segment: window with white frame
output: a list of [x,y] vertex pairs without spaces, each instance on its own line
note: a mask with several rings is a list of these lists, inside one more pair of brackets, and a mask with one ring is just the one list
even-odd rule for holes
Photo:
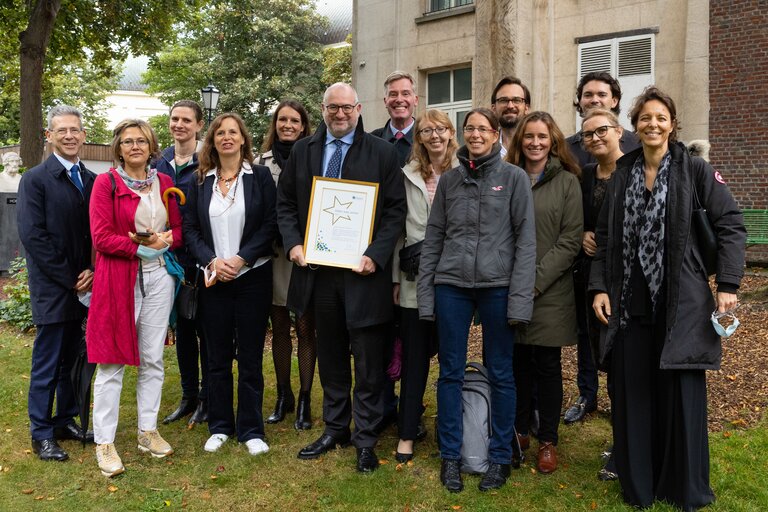
[[457,7],[474,4],[474,0],[427,0],[427,12],[432,12],[441,11]]
[[[580,43],[578,47],[578,79],[591,72],[605,72],[609,73],[618,80],[621,87],[622,97],[620,104],[621,111],[620,120],[624,127],[631,129],[631,124],[626,115],[631,107],[634,100],[646,87],[654,83],[655,45],[655,34],[643,34],[623,37],[616,37]],[[577,127],[581,124],[577,113]]]
[[460,68],[431,72],[427,73],[427,108],[445,111],[456,127],[459,143],[463,145],[463,133],[460,128],[466,115],[472,108],[472,71],[471,67]]

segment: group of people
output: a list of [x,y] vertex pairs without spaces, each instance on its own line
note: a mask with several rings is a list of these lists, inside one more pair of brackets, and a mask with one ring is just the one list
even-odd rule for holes
[[[743,269],[745,232],[740,212],[721,175],[677,141],[679,122],[673,99],[651,86],[636,99],[629,116],[635,133],[624,130],[619,121],[619,83],[607,73],[589,73],[579,82],[575,106],[583,118],[581,130],[567,139],[549,113],[531,110],[531,91],[516,77],[504,77],[493,90],[490,107],[471,109],[458,129],[446,113],[430,108],[414,116],[418,101],[414,77],[398,70],[384,81],[384,104],[391,118],[383,128],[366,134],[356,90],[343,82],[328,87],[322,101],[323,121],[313,134],[306,108],[292,99],[278,104],[260,154],[255,154],[250,134],[238,114],[224,113],[213,119],[201,143],[202,109],[187,99],[170,108],[170,127],[175,143],[160,155],[155,133],[145,121],[127,119],[116,126],[112,146],[117,167],[98,177],[83,167],[77,154],[86,137],[79,111],[62,105],[49,111],[47,136],[54,152],[47,161],[24,174],[19,193],[19,231],[27,252],[34,319],[38,328],[33,355],[29,401],[33,449],[42,459],[65,460],[68,456],[56,441],[89,435],[76,425],[73,397],[67,378],[86,309],[79,301],[90,291],[86,336],[89,361],[98,363],[94,392],[94,436],[98,466],[106,477],[125,471],[114,444],[124,364],[137,366],[138,449],[161,458],[174,451],[156,430],[163,380],[162,350],[177,288],[183,280],[198,285],[199,301],[196,320],[174,319],[183,398],[164,424],[190,416],[191,424],[207,421],[210,435],[203,448],[213,453],[234,436],[253,456],[269,451],[263,423],[277,423],[296,410],[295,429],[312,428],[311,390],[316,360],[323,393],[323,433],[298,453],[298,459],[315,459],[337,446],[355,445],[358,471],[373,472],[379,464],[375,449],[379,435],[395,418],[399,437],[395,458],[402,463],[414,458],[414,444],[425,436],[423,399],[432,355],[438,354],[437,431],[441,460],[440,481],[451,492],[461,492],[462,391],[470,326],[476,313],[482,326],[483,356],[491,384],[489,467],[478,483],[480,490],[498,489],[509,479],[515,443],[527,451],[533,435],[539,440],[535,464],[540,473],[555,472],[563,392],[561,347],[578,344],[580,398],[565,412],[565,423],[578,422],[597,407],[597,367],[608,371],[614,442],[608,475],[617,475],[628,504],[645,507],[660,499],[690,511],[715,499],[709,486],[705,370],[719,367],[720,339],[709,323],[711,312],[733,310]],[[314,177],[378,183],[371,241],[354,270],[307,263],[303,253]],[[718,239],[717,293],[711,295],[691,211],[704,207]],[[270,320],[277,390],[274,411],[264,420],[262,359],[266,332]],[[399,400],[387,375],[396,337],[401,355]],[[300,382],[298,400],[291,387],[292,324],[297,334]],[[237,358],[237,406],[233,398],[233,360]]]

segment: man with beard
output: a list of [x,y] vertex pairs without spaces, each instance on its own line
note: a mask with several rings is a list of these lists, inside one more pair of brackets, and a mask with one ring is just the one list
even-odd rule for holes
[[529,89],[523,84],[519,78],[511,76],[505,76],[498,82],[493,91],[491,99],[491,110],[497,115],[501,128],[499,142],[501,146],[501,157],[504,158],[507,152],[506,146],[510,141],[519,120],[527,114],[530,108],[531,98]]

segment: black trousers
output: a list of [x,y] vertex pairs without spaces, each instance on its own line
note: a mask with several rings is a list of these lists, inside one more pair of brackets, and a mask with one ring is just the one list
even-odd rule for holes
[[625,501],[635,507],[650,507],[655,500],[663,500],[685,511],[696,510],[714,501],[715,497],[709,485],[709,454],[707,428],[706,378],[704,370],[660,370],[659,364],[665,331],[663,321],[653,325],[631,317],[626,328],[619,333],[612,349],[611,366],[614,390],[612,407],[615,463]]
[[[182,396],[188,398],[199,398],[207,401],[208,370],[207,349],[203,332],[199,325],[199,319],[193,320],[187,320],[179,317],[177,321],[176,334],[176,349],[182,392]],[[196,267],[185,267],[185,278],[188,283],[194,282],[197,272]],[[204,286],[201,278],[197,286]]]
[[[355,429],[352,435],[352,443],[358,448],[374,447],[377,441],[376,426],[381,422],[384,412],[382,392],[386,380],[384,369],[386,337],[388,332],[388,323],[355,329],[347,329],[345,309],[346,302],[344,276],[345,270],[326,267],[320,267],[317,271],[313,296],[316,319],[318,368],[323,392],[323,419],[325,423],[325,433],[337,438],[346,437],[350,431],[350,421],[354,419]],[[350,399],[352,385],[352,372],[350,364],[350,355],[354,361],[354,388]]]
[[[219,282],[209,288],[204,288],[200,294],[200,322],[208,347],[209,383],[209,430],[211,434],[237,435],[238,441],[245,442],[254,438],[265,438],[262,411],[264,383],[262,371],[263,350],[268,316],[272,298],[272,263],[270,261],[260,266],[252,269],[231,282]],[[238,364],[238,400],[236,418],[233,403],[233,362],[236,353]]]
[[514,349],[513,367],[517,392],[517,410],[515,427],[519,434],[529,434],[531,412],[530,408],[533,403],[533,397],[535,392],[539,413],[539,422],[538,439],[542,442],[558,443],[558,430],[563,394],[561,360],[561,347],[549,347],[520,344],[515,344]]
[[405,440],[414,440],[417,434],[419,423],[424,410],[423,399],[428,377],[430,359],[437,334],[434,322],[419,319],[417,308],[400,308],[400,335],[402,343],[402,356],[401,379],[398,424],[399,438]]

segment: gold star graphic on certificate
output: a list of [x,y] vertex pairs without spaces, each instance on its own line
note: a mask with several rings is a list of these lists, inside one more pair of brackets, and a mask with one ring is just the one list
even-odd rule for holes
[[338,220],[342,219],[347,220],[352,220],[349,216],[342,213],[337,212],[337,207],[341,207],[349,209],[353,202],[343,203],[339,201],[338,197],[334,196],[334,204],[327,208],[323,209],[323,211],[332,215],[333,217],[332,221],[332,225],[335,225]]

